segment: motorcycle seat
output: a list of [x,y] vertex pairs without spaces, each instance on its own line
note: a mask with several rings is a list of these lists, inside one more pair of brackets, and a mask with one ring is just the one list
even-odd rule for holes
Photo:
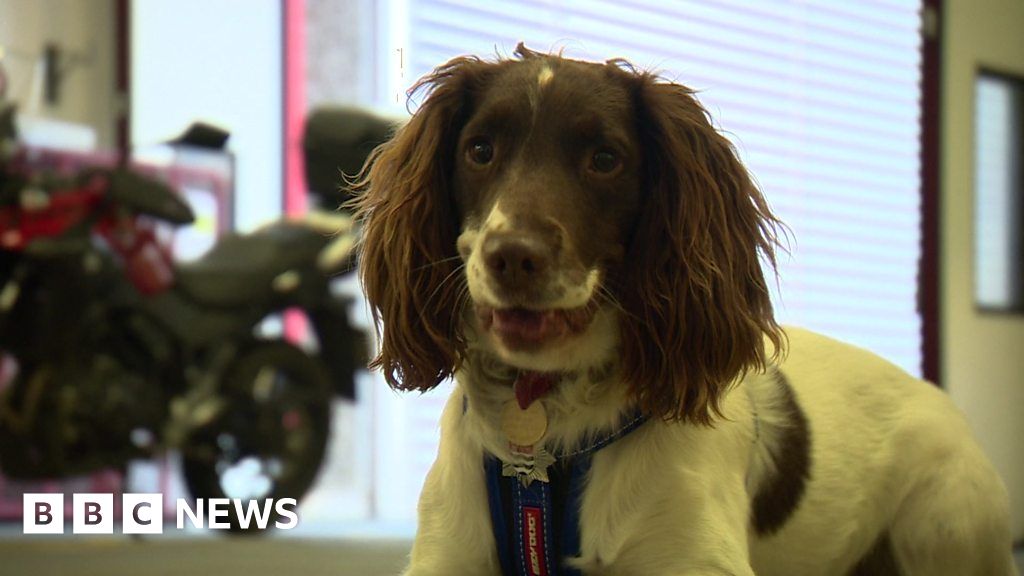
[[176,288],[196,302],[217,307],[236,307],[265,304],[274,298],[273,280],[281,274],[290,270],[316,270],[316,260],[320,250],[329,242],[329,237],[309,227],[281,221],[249,234],[229,234],[220,239],[210,251],[196,261],[179,264],[176,268]]

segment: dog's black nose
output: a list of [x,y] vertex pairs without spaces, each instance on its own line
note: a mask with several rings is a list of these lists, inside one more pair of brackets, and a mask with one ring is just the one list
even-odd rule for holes
[[514,233],[491,233],[484,241],[482,247],[482,255],[485,264],[492,277],[506,287],[512,289],[523,288],[544,278],[551,268],[553,256],[551,247],[544,241],[531,235]]

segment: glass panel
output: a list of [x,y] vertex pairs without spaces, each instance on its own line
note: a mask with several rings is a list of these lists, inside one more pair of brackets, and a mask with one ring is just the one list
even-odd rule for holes
[[980,310],[1024,312],[1024,258],[1022,226],[1022,149],[1024,81],[983,72],[977,79],[975,89],[975,234],[975,301]]

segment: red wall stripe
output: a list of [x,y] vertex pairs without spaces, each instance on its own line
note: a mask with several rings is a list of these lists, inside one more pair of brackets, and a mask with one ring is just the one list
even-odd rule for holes
[[284,112],[283,117],[285,141],[284,160],[284,212],[289,215],[304,213],[307,207],[301,144],[303,122],[306,115],[306,97],[305,0],[282,0],[282,10],[284,17],[284,56],[283,61],[284,75]]

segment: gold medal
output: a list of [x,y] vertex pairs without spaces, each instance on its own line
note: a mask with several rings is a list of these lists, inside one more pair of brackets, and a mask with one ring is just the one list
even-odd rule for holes
[[504,405],[501,417],[501,428],[509,442],[514,445],[525,446],[532,446],[538,442],[544,437],[547,427],[547,419],[546,410],[541,402],[533,402],[525,410],[520,408],[516,401],[508,401]]

